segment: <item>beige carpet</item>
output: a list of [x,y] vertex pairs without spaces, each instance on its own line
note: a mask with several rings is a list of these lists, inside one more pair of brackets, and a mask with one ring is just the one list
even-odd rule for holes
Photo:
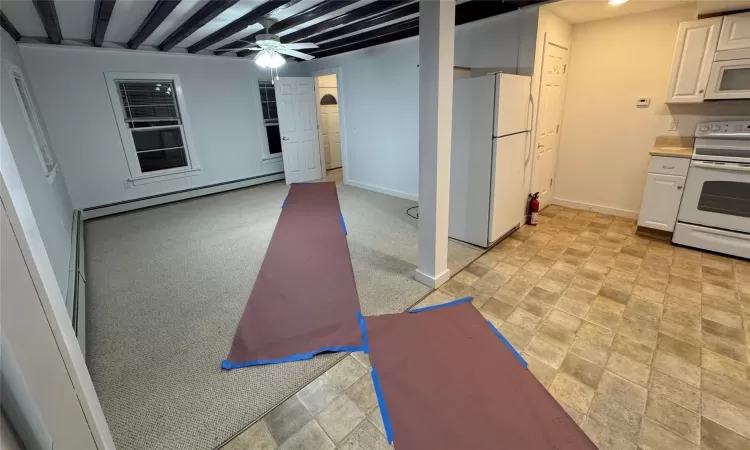
[[[220,369],[271,237],[287,187],[280,182],[86,222],[86,236],[88,365],[117,449],[212,449],[237,433],[318,376],[338,360],[339,355],[321,355],[308,361],[248,368],[226,372]],[[362,311],[365,315],[402,312],[430,291],[413,279],[417,247],[416,221],[404,214],[413,202],[347,186],[338,186]],[[450,241],[449,264],[455,272],[479,255],[479,250]]]

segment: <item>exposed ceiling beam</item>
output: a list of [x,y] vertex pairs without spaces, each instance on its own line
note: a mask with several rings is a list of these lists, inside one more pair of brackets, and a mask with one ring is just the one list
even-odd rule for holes
[[160,51],[167,51],[175,47],[180,42],[192,34],[224,11],[238,2],[240,0],[213,0],[208,2],[167,37],[159,46]]
[[375,1],[359,8],[354,9],[335,17],[288,34],[281,37],[282,42],[288,43],[293,42],[297,42],[324,31],[341,25],[345,25],[350,23],[382,12],[404,4],[409,2],[409,0],[399,0],[393,1],[389,0],[387,1]]
[[383,44],[386,43],[400,40],[418,35],[420,30],[416,27],[394,33],[387,34],[368,40],[356,42],[355,43],[319,52],[314,54],[315,58],[320,58],[339,54]]
[[540,3],[545,0],[508,1],[486,1],[475,0],[456,5],[456,13],[455,24],[459,25],[491,17],[497,15],[507,13],[516,10],[533,3]]
[[[273,24],[267,31],[272,34],[278,34],[290,28],[315,19],[338,9],[351,5],[354,1],[336,1],[326,0],[307,9]],[[233,49],[240,47],[247,43],[242,41],[253,42],[255,36],[263,31],[252,33],[244,37],[229,44],[223,46],[215,51],[215,54],[222,54]]]
[[92,27],[91,40],[94,46],[100,47],[102,45],[106,31],[108,25],[115,5],[115,0],[95,0],[95,6]]
[[[320,46],[321,48],[308,52],[318,58],[325,57],[365,48],[419,35],[418,18],[388,26],[379,28],[367,32],[330,42]],[[532,4],[542,3],[546,0],[530,0],[507,2],[474,0],[456,5],[456,26],[466,23],[491,17],[497,15],[507,13]],[[409,28],[407,23],[416,24]],[[318,36],[313,36],[313,41]]]
[[419,3],[413,3],[360,21],[349,25],[343,26],[327,32],[313,36],[311,39],[316,43],[325,41],[379,25],[411,15],[419,13]]
[[2,11],[0,11],[0,24],[16,42],[21,39],[21,35]]
[[58,18],[53,0],[32,0],[48,37],[53,44],[60,44],[63,39]]
[[390,34],[402,32],[408,30],[416,29],[418,34],[419,21],[418,17],[410,20],[400,22],[371,30],[363,33],[356,34],[340,39],[321,44],[318,49],[310,50],[309,53],[316,56],[320,53],[330,50],[368,40],[379,38]]
[[182,0],[158,0],[144,20],[128,42],[128,48],[135,49],[141,45],[156,29],[176,7],[180,2]]
[[240,18],[235,20],[228,25],[220,29],[208,36],[202,39],[188,48],[188,53],[195,53],[246,29],[247,27],[256,23],[265,16],[274,10],[288,2],[288,0],[268,0]]
[[296,26],[315,19],[342,8],[351,5],[359,0],[338,1],[326,0],[296,14],[281,20],[269,27],[269,32],[273,34],[277,34]]

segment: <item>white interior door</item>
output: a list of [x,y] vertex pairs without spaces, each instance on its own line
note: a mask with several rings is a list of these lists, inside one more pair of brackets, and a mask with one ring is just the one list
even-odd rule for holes
[[316,97],[313,77],[283,77],[276,80],[275,88],[279,125],[282,143],[282,154],[286,183],[303,182],[322,178],[320,147],[318,137],[318,124],[316,108]]
[[339,118],[338,105],[321,105],[320,108],[322,137],[323,141],[324,152],[326,165],[326,169],[333,169],[342,167],[341,154],[341,144],[339,124]]
[[539,201],[542,206],[550,203],[554,190],[554,178],[557,162],[567,74],[568,56],[568,49],[562,47],[546,41],[544,49],[542,72],[540,83],[540,91],[536,138],[535,160],[533,166],[531,191],[540,193]]

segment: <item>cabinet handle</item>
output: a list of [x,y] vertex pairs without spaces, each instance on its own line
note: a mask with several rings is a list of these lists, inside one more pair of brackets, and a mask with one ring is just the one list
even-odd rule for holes
[[700,88],[699,93],[703,94],[701,93],[704,93],[704,91],[705,90],[701,89]]
[[665,169],[673,169],[676,167],[674,166],[669,166],[663,165],[662,168]]
[[678,186],[677,187],[678,190],[682,190],[683,186],[680,185]]

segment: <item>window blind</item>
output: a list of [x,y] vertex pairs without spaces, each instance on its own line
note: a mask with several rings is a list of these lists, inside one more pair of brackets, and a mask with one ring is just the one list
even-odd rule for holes
[[140,122],[172,122],[172,124],[180,124],[180,117],[174,92],[174,85],[172,81],[118,81],[117,83],[121,98],[126,122],[131,123],[131,126],[138,126]]

